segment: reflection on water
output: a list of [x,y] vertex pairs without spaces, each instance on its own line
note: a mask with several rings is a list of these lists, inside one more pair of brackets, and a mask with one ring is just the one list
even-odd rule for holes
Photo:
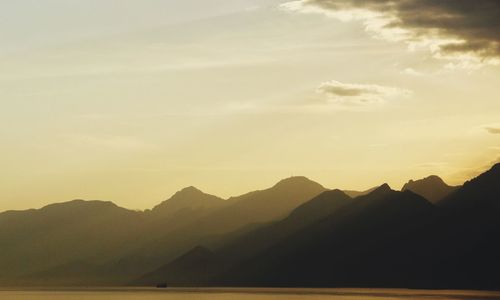
[[37,299],[44,300],[155,300],[163,299],[168,300],[273,300],[294,300],[317,299],[347,300],[414,299],[455,300],[485,300],[500,299],[500,292],[464,291],[437,291],[415,290],[380,289],[371,290],[367,289],[263,289],[157,289],[117,289],[108,288],[104,289],[69,289],[47,290],[0,290],[0,299],[19,300]]

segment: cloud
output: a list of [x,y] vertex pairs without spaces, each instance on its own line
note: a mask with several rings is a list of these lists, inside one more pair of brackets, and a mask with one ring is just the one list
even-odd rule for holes
[[415,70],[416,69],[411,68],[407,68],[405,69],[400,73],[407,75],[413,76],[417,76],[416,77],[424,75],[423,73]]
[[329,16],[345,21],[357,20],[363,22],[367,31],[379,38],[396,41],[406,41],[411,49],[416,49],[420,47],[426,47],[430,49],[436,58],[457,61],[448,65],[449,68],[473,68],[485,64],[500,64],[500,1],[496,0],[356,0],[298,0],[282,4],[282,8],[289,10],[310,13],[323,13]]
[[492,134],[500,134],[500,126],[488,126],[484,127],[486,131],[487,131]]
[[388,98],[398,96],[406,96],[412,93],[410,91],[403,89],[372,84],[343,83],[335,80],[331,80],[323,83],[317,88],[317,93],[326,96],[328,102],[336,104],[356,106],[383,103]]
[[70,145],[81,148],[84,147],[95,149],[106,150],[119,151],[142,150],[151,150],[155,148],[155,146],[147,143],[136,137],[132,136],[122,136],[100,135],[74,134],[68,134],[61,136],[65,142],[66,142]]

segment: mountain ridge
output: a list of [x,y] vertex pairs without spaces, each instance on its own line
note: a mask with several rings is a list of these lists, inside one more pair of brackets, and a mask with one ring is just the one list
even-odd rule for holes
[[438,203],[449,195],[459,187],[450,186],[444,182],[445,181],[436,175],[431,175],[424,178],[417,180],[410,180],[402,187],[401,191],[410,190],[422,196],[427,199],[433,203]]
[[[305,177],[299,176],[283,179],[269,188],[252,192],[226,200],[203,192],[193,186],[182,189],[163,202],[163,208],[146,211],[128,210],[108,201],[78,199],[49,205],[36,209],[0,213],[0,285],[85,285],[124,285],[147,275],[158,274],[140,284],[154,285],[167,281],[175,286],[285,286],[340,287],[350,286],[377,287],[456,288],[500,288],[494,280],[500,267],[496,255],[500,250],[500,243],[495,237],[500,235],[500,164],[497,164],[435,203],[408,188],[403,191],[395,191],[387,184],[380,185],[366,194],[352,198],[339,189],[329,190]],[[426,277],[430,269],[435,279]],[[476,274],[474,279],[466,274]]]

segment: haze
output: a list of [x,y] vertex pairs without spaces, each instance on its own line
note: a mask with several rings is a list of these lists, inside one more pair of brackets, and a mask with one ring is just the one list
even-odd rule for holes
[[438,174],[451,184],[459,184],[484,170],[500,157],[500,101],[498,27],[486,10],[478,9],[473,16],[479,25],[471,30],[456,31],[452,25],[431,35],[408,18],[389,30],[383,23],[397,16],[402,8],[394,8],[394,15],[379,15],[385,1],[367,1],[361,6],[358,1],[334,1],[195,0],[173,1],[147,0],[32,0],[0,1],[0,152],[2,171],[0,177],[0,210],[28,208],[78,198],[111,200],[127,208],[150,208],[183,187],[192,185],[223,198],[270,186],[280,179],[295,175],[304,175],[329,187],[364,190],[385,181],[398,188],[409,179]]

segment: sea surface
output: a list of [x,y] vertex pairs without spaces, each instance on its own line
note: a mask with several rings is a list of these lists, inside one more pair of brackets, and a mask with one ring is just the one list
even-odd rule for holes
[[171,300],[286,300],[325,299],[336,300],[378,300],[385,299],[396,300],[421,299],[444,300],[483,300],[500,299],[500,292],[474,291],[455,291],[447,290],[440,291],[418,290],[388,289],[259,289],[223,289],[219,288],[205,289],[182,289],[178,288],[156,289],[133,289],[111,288],[101,288],[99,289],[59,289],[55,290],[41,289],[30,289],[22,290],[8,289],[0,290],[0,299],[19,300],[37,299],[46,300],[157,300],[162,299]]

